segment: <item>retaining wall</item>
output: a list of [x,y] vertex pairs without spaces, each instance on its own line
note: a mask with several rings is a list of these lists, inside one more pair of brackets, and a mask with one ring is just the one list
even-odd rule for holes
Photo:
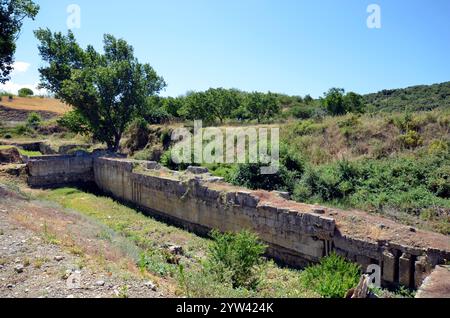
[[376,236],[371,232],[379,219],[366,213],[335,210],[297,203],[283,199],[275,194],[263,191],[254,191],[233,187],[208,176],[180,175],[175,172],[148,169],[145,162],[103,157],[83,156],[63,156],[35,158],[28,163],[29,177],[29,185],[37,187],[57,185],[76,182],[95,182],[100,189],[116,198],[136,205],[148,213],[195,232],[203,234],[214,228],[223,231],[236,231],[247,229],[258,233],[259,237],[268,244],[268,255],[289,265],[296,267],[302,267],[316,262],[333,251],[362,265],[364,269],[371,264],[379,265],[382,272],[382,282],[384,286],[403,285],[409,287],[418,287],[435,266],[450,260],[450,241],[448,237],[438,234],[420,231],[383,219],[384,227]]

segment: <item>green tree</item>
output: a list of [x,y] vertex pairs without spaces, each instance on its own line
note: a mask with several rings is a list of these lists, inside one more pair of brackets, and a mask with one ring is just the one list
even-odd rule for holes
[[358,113],[362,113],[364,110],[365,105],[364,98],[360,95],[353,92],[350,92],[346,94],[344,98],[345,110],[348,112]]
[[247,109],[253,118],[257,119],[258,123],[260,123],[262,119],[269,118],[279,113],[280,112],[280,108],[277,100],[276,95],[270,92],[266,94],[258,92],[253,92],[247,97],[246,106]]
[[34,93],[31,89],[27,88],[23,88],[18,91],[18,95],[21,97],[26,97],[35,95],[34,94]]
[[14,55],[16,48],[15,42],[17,40],[25,18],[30,18],[34,20],[39,10],[39,6],[34,3],[30,0],[0,0],[0,83],[4,83],[10,79],[10,74],[13,69]]
[[345,93],[344,89],[338,88],[332,88],[326,93],[325,94],[323,100],[322,98],[323,105],[328,111],[330,114],[335,115],[341,115],[346,113],[346,111],[344,99],[344,93]]
[[141,64],[134,56],[134,50],[124,39],[117,39],[111,35],[104,35],[104,54],[99,53],[90,45],[84,50],[80,47],[71,31],[65,36],[61,33],[53,33],[47,29],[40,29],[34,32],[40,42],[39,49],[42,59],[50,64],[39,70],[41,75],[41,87],[45,88],[54,93],[56,97],[73,106],[79,116],[83,117],[83,122],[87,124],[86,129],[92,134],[94,139],[106,143],[110,151],[117,151],[123,133],[130,121],[144,111],[149,96],[153,96],[166,86],[164,81],[149,64]]

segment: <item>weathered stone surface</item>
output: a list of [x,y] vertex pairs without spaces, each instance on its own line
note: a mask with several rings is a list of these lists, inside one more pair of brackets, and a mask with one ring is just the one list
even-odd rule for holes
[[17,163],[19,164],[23,162],[20,154],[17,148],[13,147],[9,148],[0,150],[0,164],[5,163],[9,164],[13,163]]
[[407,287],[414,287],[414,281],[413,277],[414,269],[414,263],[413,259],[411,255],[406,253],[403,253],[401,257],[399,259],[399,283],[404,286]]
[[382,280],[388,284],[392,284],[396,282],[396,273],[397,267],[395,255],[388,251],[384,251],[383,253],[382,260]]
[[435,270],[426,278],[416,294],[416,298],[450,298],[450,266],[437,266]]
[[194,174],[204,174],[209,172],[209,170],[208,169],[203,167],[190,166],[187,168],[187,172]]

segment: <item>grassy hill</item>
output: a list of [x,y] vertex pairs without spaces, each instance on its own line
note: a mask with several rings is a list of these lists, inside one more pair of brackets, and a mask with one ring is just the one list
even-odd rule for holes
[[415,86],[401,89],[397,89],[383,90],[377,93],[369,94],[364,96],[366,102],[367,102],[369,110],[374,111],[380,110],[381,111],[395,112],[402,111],[415,111],[430,110],[438,108],[446,108],[450,107],[450,82],[439,83],[441,84]]

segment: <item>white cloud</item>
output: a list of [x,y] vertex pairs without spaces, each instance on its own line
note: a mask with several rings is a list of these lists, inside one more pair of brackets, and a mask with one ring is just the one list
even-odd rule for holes
[[23,73],[27,72],[29,68],[31,65],[30,63],[19,61],[15,61],[13,65],[14,70],[13,73]]
[[32,84],[22,84],[16,83],[12,81],[9,81],[4,84],[0,84],[0,91],[3,91],[17,95],[19,90],[22,88],[28,88],[32,90],[33,90],[34,94],[37,95],[48,95],[48,94],[47,90],[43,89],[38,89],[38,83]]

